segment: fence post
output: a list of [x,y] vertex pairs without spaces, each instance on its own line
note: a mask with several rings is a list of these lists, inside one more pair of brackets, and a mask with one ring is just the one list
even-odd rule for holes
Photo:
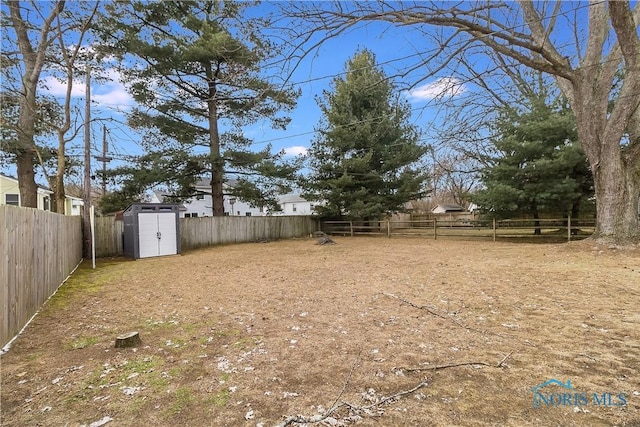
[[390,221],[388,218],[387,223],[387,237],[390,238],[391,236],[391,230]]
[[493,240],[495,243],[496,239],[496,220],[497,219],[493,218]]
[[349,221],[350,231],[350,235],[352,238],[354,234],[353,229],[353,221]]
[[434,216],[433,222],[434,230],[434,240],[437,240],[437,220]]
[[567,233],[568,242],[572,241],[571,240],[571,214],[568,214],[567,221]]

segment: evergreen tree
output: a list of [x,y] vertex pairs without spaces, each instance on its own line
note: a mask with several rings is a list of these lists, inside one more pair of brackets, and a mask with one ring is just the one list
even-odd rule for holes
[[[198,159],[201,168],[185,167],[181,170],[191,172],[191,182],[206,170],[211,179],[214,216],[223,215],[223,183],[231,174],[239,180],[235,195],[255,205],[275,205],[275,188],[284,187],[294,178],[295,165],[285,163],[280,155],[271,153],[269,148],[256,152],[251,149],[252,141],[243,136],[242,127],[263,119],[270,119],[275,127],[284,128],[289,119],[279,115],[279,111],[293,108],[298,92],[281,86],[266,77],[266,61],[279,56],[278,48],[262,36],[260,31],[270,24],[262,18],[247,18],[244,13],[249,3],[207,0],[186,2],[182,1],[149,2],[137,0],[128,0],[105,5],[106,13],[97,26],[105,43],[99,48],[106,55],[112,55],[122,60],[121,70],[136,101],[144,107],[130,113],[129,126],[145,131],[145,145],[149,153],[168,156],[181,152],[188,152]],[[175,160],[166,158],[165,162],[171,163]],[[200,156],[205,149],[207,156]]]
[[[478,192],[473,199],[476,204],[500,217],[504,217],[515,214],[529,214],[535,219],[539,218],[541,213],[569,213],[577,217],[580,204],[593,194],[593,182],[586,157],[578,141],[574,116],[569,108],[555,108],[547,104],[542,95],[531,100],[530,110],[526,112],[517,111],[513,108],[505,108],[497,123],[498,136],[492,143],[500,155],[492,166],[486,169],[483,174],[484,189]],[[540,234],[540,229],[536,227],[536,234]]]
[[417,166],[428,148],[418,143],[418,132],[408,121],[410,114],[410,107],[393,93],[393,88],[382,70],[376,66],[374,54],[364,49],[347,62],[345,78],[338,77],[333,80],[333,92],[325,91],[319,103],[324,116],[319,131],[319,136],[313,141],[309,155],[311,172],[304,185],[309,198],[323,202],[316,210],[323,217],[345,217],[353,219],[373,220],[390,211],[402,210],[405,203],[421,196],[421,189],[426,177]]

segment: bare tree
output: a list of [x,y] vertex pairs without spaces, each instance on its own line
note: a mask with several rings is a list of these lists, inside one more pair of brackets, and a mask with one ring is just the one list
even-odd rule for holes
[[[71,104],[73,84],[78,74],[77,62],[87,48],[83,44],[90,29],[91,22],[96,13],[99,2],[76,3],[71,9],[65,7],[65,1],[59,1],[53,8],[50,4],[30,2],[10,2],[11,31],[5,31],[3,43],[16,49],[3,52],[3,61],[7,66],[2,75],[13,84],[3,84],[4,96],[18,100],[13,120],[12,133],[17,141],[6,148],[16,159],[22,206],[36,207],[37,202],[34,175],[34,162],[39,162],[43,173],[54,194],[52,210],[63,214],[65,210],[65,192],[64,179],[69,167],[66,154],[66,144],[76,136],[81,127],[73,117]],[[64,100],[60,103],[53,98],[42,98],[37,91],[43,87],[41,75],[43,71],[66,86]],[[57,148],[39,145],[36,140],[38,135],[42,136],[44,131],[57,134]],[[56,173],[50,174],[45,164],[52,153],[55,155]],[[40,20],[49,12],[43,24]]]
[[[34,156],[36,149],[34,137],[36,132],[37,100],[36,93],[41,74],[46,61],[46,55],[56,36],[52,29],[54,22],[63,10],[65,6],[65,1],[61,0],[54,3],[40,4],[30,3],[28,12],[42,20],[37,24],[23,18],[24,3],[17,1],[10,1],[7,5],[10,11],[9,22],[15,33],[21,63],[21,87],[19,95],[18,110],[17,142],[15,151],[21,203],[25,207],[37,207],[37,186],[35,182],[34,165]],[[48,14],[43,13],[48,8]]]
[[[73,85],[77,72],[77,61],[83,50],[83,42],[98,8],[97,2],[90,5],[90,9],[86,15],[82,14],[73,18],[70,24],[66,28],[59,16],[57,17],[55,31],[61,60],[62,74],[66,89],[63,105],[63,117],[61,123],[53,126],[56,130],[58,143],[57,154],[57,172],[54,181],[47,177],[50,185],[54,191],[55,200],[52,209],[61,214],[65,214],[65,188],[64,181],[67,165],[65,148],[67,143],[75,137],[80,129],[78,125],[74,126],[73,132],[69,136],[68,134],[74,124],[71,113],[71,102]],[[74,40],[69,40],[64,37],[67,32],[73,32]]]
[[526,1],[507,3],[484,1],[452,3],[430,2],[401,2],[303,3],[288,7],[288,16],[302,18],[307,24],[307,33],[300,33],[305,47],[314,39],[311,35],[322,31],[326,37],[335,37],[355,26],[377,21],[421,29],[426,41],[435,42],[435,48],[422,57],[422,63],[429,72],[424,78],[446,70],[453,71],[470,53],[477,54],[479,49],[487,53],[486,60],[498,57],[552,75],[567,99],[576,117],[579,137],[589,161],[594,177],[597,217],[595,238],[617,241],[640,240],[640,223],[638,217],[640,189],[640,40],[638,33],[640,18],[640,2],[632,8],[628,0],[584,3],[546,2],[535,3]]

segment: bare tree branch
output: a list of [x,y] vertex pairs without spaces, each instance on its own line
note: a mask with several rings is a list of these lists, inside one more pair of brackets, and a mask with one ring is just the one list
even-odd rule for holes
[[455,363],[412,368],[402,367],[396,369],[407,372],[419,372],[440,370],[454,367],[467,366],[487,366],[491,367],[500,368],[504,367],[504,362],[514,353],[512,351],[502,358],[497,364],[493,364],[481,361],[471,362],[459,362]]

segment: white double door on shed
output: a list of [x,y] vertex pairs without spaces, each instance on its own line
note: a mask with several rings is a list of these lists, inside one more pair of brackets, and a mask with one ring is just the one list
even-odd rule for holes
[[175,213],[138,213],[139,249],[139,258],[177,254],[176,217]]

